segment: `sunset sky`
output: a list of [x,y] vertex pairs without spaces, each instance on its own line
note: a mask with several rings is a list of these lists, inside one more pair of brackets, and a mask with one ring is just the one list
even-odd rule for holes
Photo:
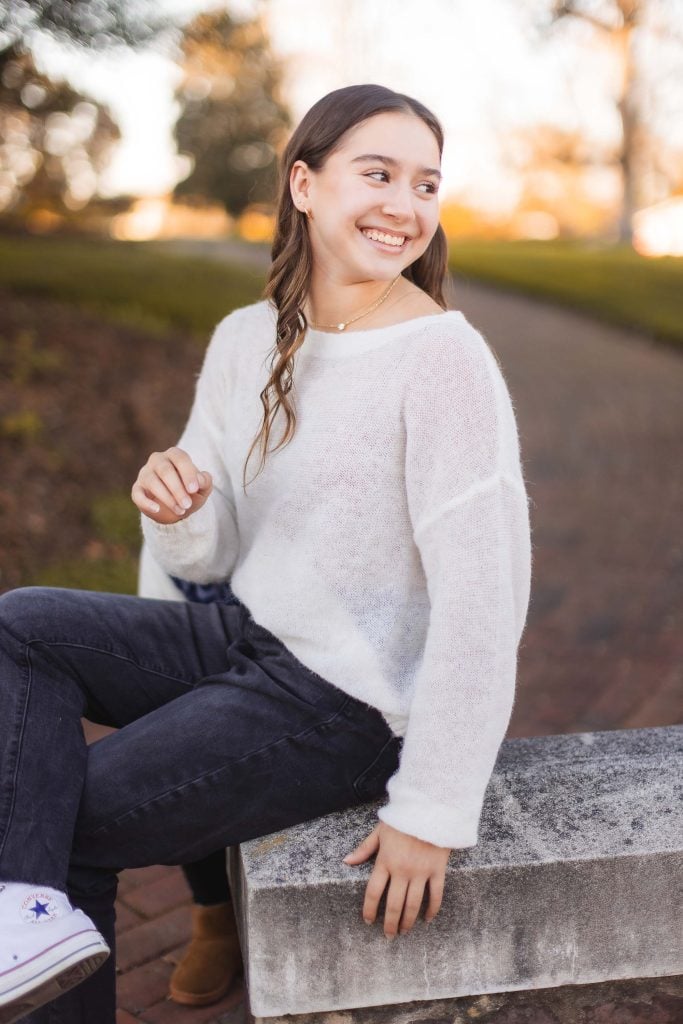
[[[271,0],[264,7],[274,52],[286,60],[284,99],[289,103],[295,123],[320,96],[341,86],[368,80],[414,95],[432,109],[445,128],[442,199],[451,196],[494,211],[514,206],[520,184],[501,161],[503,140],[513,126],[543,121],[579,128],[595,139],[618,139],[619,125],[612,100],[618,85],[616,65],[589,26],[573,21],[542,40],[531,29],[534,12],[543,8],[542,0],[479,0],[326,0]],[[176,114],[172,94],[180,72],[170,59],[157,53],[89,57],[64,54],[47,41],[35,49],[39,62],[53,74],[66,76],[77,87],[109,105],[125,136],[102,184],[105,194],[124,192],[145,195],[164,193],[182,176],[182,165],[175,154],[171,130]],[[160,0],[161,7],[186,19],[199,11],[227,6],[195,0]],[[233,0],[227,7],[237,15],[254,11],[253,0]],[[683,117],[665,126],[670,139],[677,131],[683,149]],[[666,63],[671,57],[663,42],[656,60]],[[670,0],[682,27],[681,5]]]

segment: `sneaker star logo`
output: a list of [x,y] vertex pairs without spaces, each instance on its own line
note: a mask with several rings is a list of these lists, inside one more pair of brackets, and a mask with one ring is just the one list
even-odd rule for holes
[[36,920],[42,916],[50,917],[47,903],[41,903],[36,899],[34,906],[29,908],[29,911],[35,914],[35,918]]
[[51,898],[49,894],[42,892],[33,892],[25,898],[21,906],[21,916],[24,921],[28,923],[38,923],[50,920],[58,916],[57,906]]

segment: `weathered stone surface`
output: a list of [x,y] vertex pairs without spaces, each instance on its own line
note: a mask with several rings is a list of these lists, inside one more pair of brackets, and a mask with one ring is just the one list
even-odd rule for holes
[[540,990],[511,992],[424,1002],[415,1002],[282,1017],[255,1017],[247,1015],[248,1024],[474,1024],[602,1024],[680,1024],[683,1019],[683,976],[558,987]]
[[471,1024],[475,1021],[479,1024],[680,1024],[683,1019],[683,977],[673,978],[648,978],[631,981],[602,982],[596,985],[569,985],[526,992],[499,992],[494,995],[465,996],[457,999],[435,999],[431,1002],[404,1002],[399,1006],[371,1007],[353,1010],[337,1010],[320,1014],[301,1014],[294,1017],[249,1017],[250,1024]]
[[[229,867],[239,915],[251,1012],[256,1019],[421,1001],[428,1021],[428,1004],[459,997],[683,973],[682,913],[683,817],[683,726],[505,740],[489,787],[477,847],[451,853],[442,908],[431,925],[419,919],[412,931],[389,942],[382,934],[381,919],[370,928],[361,921],[361,906],[373,862],[354,868],[341,863],[343,857],[374,827],[376,804],[333,814],[231,849]],[[361,1020],[357,1017],[329,1014],[325,1024]]]

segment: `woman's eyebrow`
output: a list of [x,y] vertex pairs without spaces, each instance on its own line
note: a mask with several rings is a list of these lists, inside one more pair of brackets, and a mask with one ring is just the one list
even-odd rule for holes
[[[352,159],[350,163],[373,161],[380,162],[392,167],[400,166],[400,163],[394,158],[378,154],[362,154]],[[419,174],[433,176],[440,180],[442,179],[442,175],[439,169],[426,167],[417,168]]]

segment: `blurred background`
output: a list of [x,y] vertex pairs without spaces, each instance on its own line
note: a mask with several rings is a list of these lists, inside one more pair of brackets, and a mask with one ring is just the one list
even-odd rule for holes
[[515,403],[533,516],[534,576],[528,627],[520,652],[520,697],[512,728],[517,734],[661,724],[680,720],[683,689],[683,539],[680,531],[683,301],[683,0],[372,0],[232,0],[218,4],[192,0],[2,0],[0,15],[0,589],[39,584],[135,593],[141,530],[129,488],[150,452],[176,443],[192,402],[194,383],[212,327],[233,308],[259,299],[268,265],[277,159],[295,124],[321,95],[343,85],[371,80],[414,95],[434,111],[446,130],[440,215],[449,240],[449,306],[463,310],[499,356]]
[[[462,310],[498,355],[515,405],[532,516],[533,580],[510,737],[680,723],[683,704],[683,464],[680,457],[683,398],[683,0],[241,0],[0,0],[0,591],[35,584],[135,593],[141,537],[129,488],[151,452],[176,443],[190,408],[196,376],[213,326],[232,309],[259,300],[269,262],[276,164],[290,133],[313,102],[334,88],[371,81],[411,94],[431,108],[445,129],[440,216],[449,241],[449,307]],[[172,1019],[164,1002],[170,963],[187,937],[186,888],[171,868],[125,873],[119,909],[122,1019]]]
[[276,158],[290,130],[319,96],[344,84],[372,80],[418,96],[442,119],[447,140],[443,161],[442,222],[450,237],[621,240],[647,255],[683,255],[683,124],[682,85],[683,5],[679,0],[521,0],[486,0],[478,5],[455,0],[329,0],[316,6],[307,0],[236,0],[220,3],[197,0],[128,0],[124,3],[45,0],[2,5],[0,209],[5,223],[46,235],[67,228],[122,239],[237,236],[252,241],[268,241],[272,224],[271,202]]
[[190,0],[1,0],[0,22],[0,590],[37,583],[135,593],[141,531],[129,488],[150,452],[175,444],[190,408],[197,373],[213,326],[233,308],[259,299],[268,266],[277,160],[295,124],[320,96],[343,85],[371,80],[414,95],[433,110],[446,129],[440,215],[449,240],[449,300],[483,332],[503,366],[516,408],[533,515],[534,579],[528,628],[521,651],[518,731],[522,734],[679,721],[682,695],[683,540],[679,523],[683,482],[679,446],[682,422],[683,246],[683,0],[488,0],[474,5],[460,0],[223,0],[222,4]]

